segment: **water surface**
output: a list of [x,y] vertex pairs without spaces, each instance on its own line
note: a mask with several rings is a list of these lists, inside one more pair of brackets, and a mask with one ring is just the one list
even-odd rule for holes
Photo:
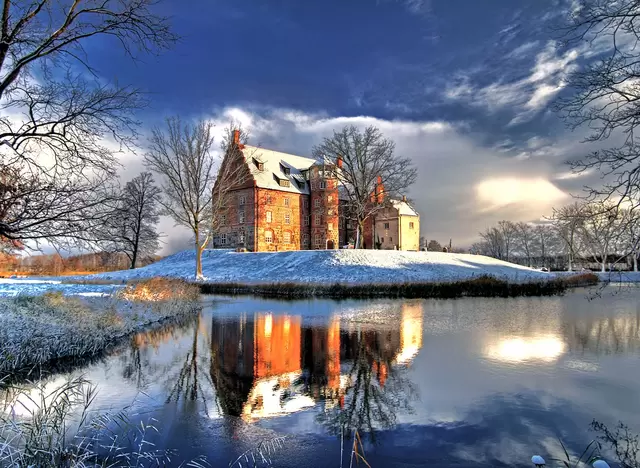
[[[558,437],[578,452],[593,438],[588,425],[594,418],[613,426],[620,419],[640,433],[640,290],[631,287],[617,294],[605,293],[601,299],[588,300],[586,291],[580,289],[563,297],[500,299],[335,301],[321,300],[286,302],[247,298],[205,297],[201,316],[186,324],[139,334],[105,358],[71,372],[84,375],[98,387],[95,409],[116,410],[130,405],[141,418],[155,418],[160,433],[152,438],[159,447],[179,450],[182,460],[206,454],[216,466],[226,466],[243,451],[275,436],[287,435],[285,447],[275,458],[276,466],[340,467],[340,432],[360,431],[371,466],[529,466],[530,455],[559,456]],[[69,375],[61,374],[47,378],[51,387]]]

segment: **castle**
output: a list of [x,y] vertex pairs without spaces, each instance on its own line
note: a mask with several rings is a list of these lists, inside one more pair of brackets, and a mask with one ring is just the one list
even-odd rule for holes
[[[356,223],[350,220],[346,209],[347,203],[336,173],[342,169],[342,160],[339,156],[332,162],[322,161],[242,144],[239,140],[239,130],[234,133],[231,147],[225,156],[221,169],[232,167],[243,176],[225,194],[225,202],[214,231],[213,244],[214,248],[244,248],[250,251],[279,251],[336,249],[353,243],[356,236]],[[405,197],[401,200],[386,200],[380,177],[373,201],[385,205],[376,215],[365,222],[363,240],[365,248],[373,248],[407,250],[419,250],[419,215],[407,202]]]

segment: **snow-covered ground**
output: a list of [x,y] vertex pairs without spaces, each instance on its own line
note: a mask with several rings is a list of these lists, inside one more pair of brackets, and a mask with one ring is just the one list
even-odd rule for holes
[[[226,250],[208,250],[203,253],[203,273],[208,282],[253,284],[257,283],[372,284],[382,284],[412,282],[438,282],[463,280],[484,275],[488,275],[514,282],[520,282],[553,278],[555,275],[483,256],[434,252],[413,252],[370,250],[345,250],[300,251],[269,253],[243,253]],[[83,277],[88,279],[120,281],[160,276],[194,279],[195,255],[193,251],[183,251],[150,265],[133,270],[105,273]]]
[[77,284],[69,284],[47,278],[37,279],[6,279],[0,278],[0,297],[9,297],[16,296],[20,294],[34,296],[42,294],[46,292],[62,292],[66,295],[93,296],[109,296],[122,285],[99,285],[93,284],[89,285]]

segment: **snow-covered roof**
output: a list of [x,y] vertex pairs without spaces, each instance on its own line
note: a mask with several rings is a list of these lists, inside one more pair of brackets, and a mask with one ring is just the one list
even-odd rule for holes
[[394,200],[390,200],[393,207],[398,210],[398,214],[401,216],[419,216],[416,210],[410,206],[407,202],[400,200]]
[[[307,170],[316,162],[314,159],[275,151],[247,145],[245,145],[242,151],[258,187],[300,194],[309,194],[309,186],[302,174],[302,170]],[[289,180],[289,187],[281,186],[278,180]],[[256,162],[263,163],[263,170],[258,169]],[[284,169],[289,169],[289,175],[285,174]]]

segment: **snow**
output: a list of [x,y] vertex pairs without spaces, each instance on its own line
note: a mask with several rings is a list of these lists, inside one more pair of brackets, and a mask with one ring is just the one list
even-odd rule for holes
[[398,210],[398,214],[401,216],[414,216],[418,217],[419,215],[407,202],[400,200],[390,200],[391,203],[396,210]]
[[[456,281],[487,275],[513,282],[520,282],[554,278],[555,274],[538,271],[522,266],[479,255],[432,252],[415,252],[346,249],[340,250],[299,251],[266,253],[238,252],[227,250],[206,250],[203,254],[203,273],[208,282],[254,284],[260,283],[367,284],[382,284],[412,282],[433,282]],[[121,281],[159,276],[193,279],[195,272],[195,255],[193,251],[183,251],[150,265],[137,269],[91,275],[82,279],[88,279]]]
[[[308,169],[316,162],[314,159],[289,154],[247,145],[244,145],[243,154],[245,158],[258,187],[265,188],[287,192],[303,194],[309,194],[309,188],[307,182],[301,189],[293,179],[304,180],[300,171]],[[290,187],[282,187],[274,178],[274,174],[281,179],[286,179],[290,180]],[[264,170],[260,172],[252,160],[252,158],[264,163]],[[281,164],[290,169],[290,176],[285,175],[281,168]]]
[[123,285],[85,284],[73,284],[63,283],[59,280],[43,279],[4,279],[0,278],[0,297],[12,297],[20,294],[25,295],[34,296],[49,292],[61,292],[67,295],[76,295],[88,297],[92,297],[109,296]]

